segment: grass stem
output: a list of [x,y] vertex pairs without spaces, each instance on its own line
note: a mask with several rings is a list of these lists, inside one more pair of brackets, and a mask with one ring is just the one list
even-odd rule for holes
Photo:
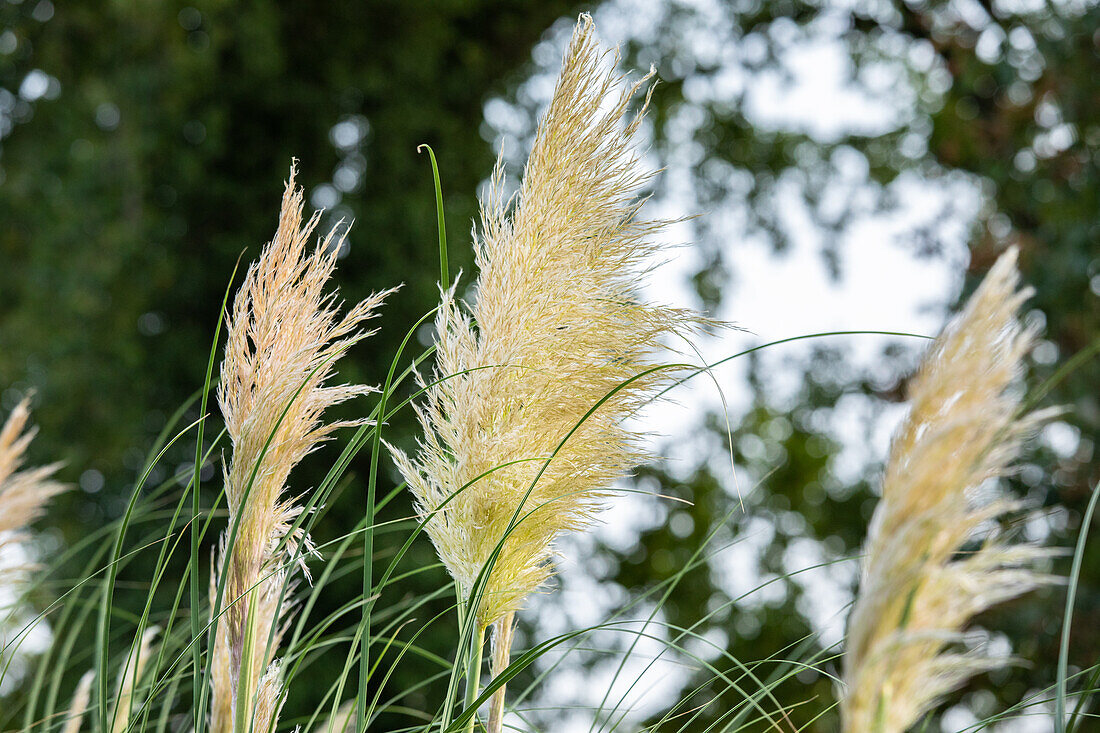
[[237,599],[236,603],[246,603],[248,611],[242,643],[241,664],[235,694],[234,733],[249,733],[251,729],[252,716],[250,712],[254,707],[253,699],[256,680],[252,679],[252,666],[251,661],[253,657],[256,634],[256,619],[254,598],[252,589],[245,598]]
[[[501,674],[508,666],[510,661],[510,652],[514,629],[514,613],[509,613],[494,624],[493,657],[492,672],[495,678]],[[503,726],[503,720],[506,686],[502,684],[494,693],[490,705],[490,714],[487,733],[501,733]]]
[[[477,699],[480,689],[480,678],[482,665],[486,627],[478,623],[472,641],[467,671],[466,698],[466,707],[472,706]],[[466,729],[467,733],[475,733],[477,717],[476,713],[470,717]]]

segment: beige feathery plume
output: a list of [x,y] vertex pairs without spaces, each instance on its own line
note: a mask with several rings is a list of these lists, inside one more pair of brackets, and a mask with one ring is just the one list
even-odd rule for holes
[[151,626],[144,631],[139,642],[132,650],[123,666],[119,671],[112,727],[112,733],[124,733],[128,729],[134,701],[134,693],[135,683],[140,681],[153,650],[152,643],[161,629],[156,626]]
[[[337,360],[349,346],[372,334],[362,328],[390,291],[370,296],[340,317],[334,293],[325,295],[325,286],[335,267],[340,244],[335,229],[313,247],[308,246],[321,212],[303,223],[303,194],[295,185],[293,167],[283,197],[277,233],[250,268],[237,295],[227,325],[227,344],[217,394],[233,449],[225,481],[230,527],[240,517],[234,545],[227,547],[228,532],[223,536],[219,566],[225,573],[224,608],[213,652],[211,733],[228,733],[238,712],[247,716],[252,730],[261,733],[273,729],[283,691],[279,664],[274,661],[289,600],[282,599],[290,561],[300,547],[303,559],[310,550],[309,538],[301,533],[288,534],[301,508],[284,490],[291,468],[339,428],[359,423],[321,421],[325,408],[374,390],[360,385],[328,385]],[[303,560],[298,567],[308,576]]]
[[[628,86],[595,42],[591,18],[583,14],[565,56],[555,92],[539,127],[513,211],[503,199],[502,165],[498,163],[474,248],[480,274],[469,316],[448,291],[437,315],[437,382],[417,410],[425,434],[415,459],[390,449],[423,518],[439,510],[425,527],[450,573],[467,594],[520,506],[529,514],[512,530],[493,569],[477,614],[484,626],[513,613],[552,573],[553,540],[561,533],[587,527],[615,482],[647,455],[624,423],[653,392],[657,377],[626,383],[655,364],[662,340],[692,322],[692,315],[641,301],[637,292],[656,245],[652,238],[665,222],[639,222],[637,193],[652,175],[641,170],[632,142],[643,113],[628,118],[629,101],[650,77]],[[584,414],[606,399],[587,420]],[[564,439],[562,449],[544,466]]]
[[90,701],[91,689],[94,678],[94,671],[88,670],[80,679],[75,691],[61,733],[79,733],[83,717]]
[[[12,411],[0,430],[0,559],[0,594],[8,600],[0,600],[0,649],[0,666],[11,664],[12,657],[20,657],[28,652],[19,648],[24,633],[27,609],[22,603],[27,575],[36,568],[25,559],[22,553],[10,551],[28,539],[27,526],[41,516],[49,499],[67,488],[51,478],[61,464],[23,469],[26,451],[37,430],[27,427],[30,417],[29,398],[24,398]],[[17,684],[22,674],[16,669],[4,682]]]
[[345,701],[337,710],[334,714],[330,714],[325,721],[314,728],[314,733],[350,733],[355,730],[355,723],[354,718],[356,710],[355,711],[354,701]]
[[[30,416],[29,398],[24,398],[12,411],[0,431],[0,548],[26,540],[24,528],[43,513],[46,502],[52,497],[65,490],[65,486],[51,479],[60,464],[55,464],[21,470],[26,450],[36,433],[36,428],[26,429]],[[18,567],[0,567],[0,583],[8,583],[30,568]]]
[[992,496],[988,483],[1009,471],[1022,443],[1050,413],[1019,414],[1020,398],[1014,388],[1022,370],[1022,361],[1033,345],[1037,331],[1021,327],[1016,314],[1030,292],[1018,289],[1015,249],[1001,256],[965,307],[936,340],[910,386],[911,412],[894,437],[883,480],[882,497],[873,517],[863,563],[861,587],[850,618],[841,705],[844,730],[850,733],[902,733],[944,695],[978,672],[1001,666],[1006,660],[951,649],[960,642],[962,629],[977,613],[1051,580],[1032,569],[1034,561],[1051,553],[1035,546],[1013,544],[990,529],[999,518],[1019,504]]
[[[493,569],[477,617],[486,626],[519,609],[525,597],[551,576],[552,542],[562,532],[585,528],[616,480],[644,458],[644,452],[622,422],[652,393],[656,378],[621,385],[653,365],[661,340],[691,320],[687,314],[640,301],[636,291],[656,246],[652,236],[663,224],[638,221],[638,191],[652,175],[640,169],[632,141],[642,113],[628,119],[628,103],[650,77],[626,86],[596,42],[590,17],[583,15],[568,48],[554,95],[539,127],[513,211],[504,200],[502,166],[498,162],[474,247],[480,274],[470,316],[446,293],[437,317],[437,378],[447,378],[430,388],[418,412],[425,434],[415,460],[394,449],[395,461],[414,494],[421,517],[439,511],[425,527],[449,571],[467,593],[504,534],[518,506],[531,513],[513,529]],[[565,444],[543,471],[543,464],[575,427]],[[604,404],[582,423],[585,413],[606,397]]]
[[[582,15],[566,52],[554,94],[540,124],[515,202],[505,200],[502,163],[497,164],[474,244],[479,272],[474,303],[466,310],[447,291],[437,314],[437,379],[417,411],[424,433],[415,459],[391,448],[397,466],[413,492],[421,517],[433,516],[425,527],[447,569],[467,596],[484,566],[507,533],[476,612],[480,627],[496,624],[495,637],[507,641],[513,612],[552,574],[553,542],[561,533],[587,528],[616,481],[647,456],[638,438],[624,424],[663,382],[657,375],[630,381],[655,365],[664,340],[700,322],[694,315],[643,301],[637,293],[659,247],[654,236],[667,222],[641,222],[639,192],[652,175],[640,166],[634,138],[646,107],[630,116],[630,102],[653,73],[632,84],[613,70],[619,55],[599,48],[590,16]],[[509,530],[516,510],[522,508],[520,522]],[[508,662],[505,648],[494,668]]]

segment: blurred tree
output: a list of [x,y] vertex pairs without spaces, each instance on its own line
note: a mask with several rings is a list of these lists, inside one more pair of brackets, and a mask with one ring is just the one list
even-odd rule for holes
[[[117,476],[128,455],[159,429],[160,416],[199,385],[222,293],[239,255],[246,263],[273,231],[281,186],[293,157],[298,157],[314,204],[328,209],[330,222],[355,220],[341,276],[348,299],[404,280],[408,287],[390,303],[393,324],[359,360],[362,374],[376,379],[404,328],[435,302],[436,259],[434,199],[427,159],[416,155],[418,143],[434,144],[443,170],[448,217],[459,244],[475,211],[475,191],[493,159],[479,138],[482,96],[499,89],[509,69],[525,59],[537,35],[569,4],[542,4],[536,12],[519,2],[451,2],[422,7],[412,2],[341,3],[294,8],[266,2],[177,4],[112,3],[104,7],[59,7],[42,1],[0,4],[3,39],[0,73],[4,181],[0,193],[4,329],[0,382],[38,390],[43,453],[64,456],[72,466]],[[469,262],[468,247],[455,246],[456,268]]]

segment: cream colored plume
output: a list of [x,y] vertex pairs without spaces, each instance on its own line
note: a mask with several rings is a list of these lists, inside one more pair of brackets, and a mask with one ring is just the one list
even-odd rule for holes
[[129,729],[131,715],[136,704],[134,698],[135,687],[141,680],[153,650],[152,642],[160,631],[159,627],[153,625],[144,631],[139,641],[132,650],[123,666],[119,671],[112,726],[112,733],[124,733]]
[[[35,428],[27,429],[30,415],[29,398],[25,398],[12,410],[0,431],[0,552],[6,546],[26,540],[25,527],[43,514],[47,500],[66,489],[63,485],[51,479],[60,464],[23,469],[24,455],[36,432]],[[7,567],[0,566],[0,584],[12,583],[29,568],[23,566]]]
[[899,733],[908,729],[945,694],[976,673],[1002,665],[1006,661],[958,649],[962,630],[977,613],[1051,580],[1031,569],[1034,561],[1050,553],[1042,548],[1011,543],[993,529],[997,519],[1019,505],[993,495],[991,481],[1009,471],[1023,441],[1047,415],[1021,416],[1018,386],[1023,359],[1034,343],[1036,331],[1022,327],[1016,314],[1030,292],[1018,289],[1015,249],[1000,258],[969,302],[932,345],[910,387],[911,412],[894,437],[882,484],[882,498],[871,521],[858,597],[850,617],[841,710],[846,733]]
[[91,689],[95,676],[93,671],[89,670],[80,678],[68,710],[63,728],[61,733],[79,733],[82,721],[90,701]]
[[0,679],[5,683],[0,690],[5,695],[9,686],[17,686],[23,674],[19,664],[12,664],[13,660],[33,653],[21,647],[34,612],[23,602],[28,574],[36,568],[19,546],[28,539],[27,526],[42,515],[48,500],[67,488],[51,478],[60,464],[23,469],[26,451],[36,432],[33,428],[27,428],[30,416],[29,397],[18,403],[0,429],[0,650],[0,666],[8,666],[7,674],[0,670]]
[[506,201],[501,163],[497,165],[474,244],[479,275],[474,303],[465,308],[447,291],[437,315],[437,380],[417,410],[425,434],[413,459],[392,448],[397,465],[412,490],[421,517],[437,512],[425,527],[446,566],[466,595],[522,505],[521,522],[511,530],[490,576],[477,616],[482,627],[508,617],[552,574],[553,540],[563,532],[587,528],[614,483],[647,455],[623,421],[654,393],[657,376],[629,381],[657,363],[662,340],[695,322],[690,314],[646,303],[637,293],[657,247],[654,236],[664,224],[639,221],[639,192],[652,175],[640,166],[634,140],[644,110],[629,114],[630,102],[650,77],[631,84],[613,71],[619,56],[599,49],[590,17],[582,15],[564,59],[554,95],[543,117],[515,201]]
[[248,271],[228,319],[227,342],[217,396],[234,450],[225,479],[230,528],[239,516],[239,530],[231,547],[227,546],[228,532],[223,536],[218,569],[225,568],[224,613],[220,620],[213,655],[211,733],[229,733],[238,709],[251,717],[253,731],[264,733],[273,727],[282,695],[281,677],[275,654],[290,601],[285,595],[293,557],[300,548],[298,567],[305,573],[304,559],[311,547],[307,536],[289,531],[301,508],[285,489],[290,470],[336,429],[355,423],[322,421],[322,413],[328,407],[373,390],[362,385],[329,385],[337,359],[353,344],[371,334],[362,328],[389,292],[374,294],[340,317],[334,294],[325,294],[325,286],[334,269],[340,245],[335,229],[315,245],[309,243],[321,213],[303,223],[303,195],[295,184],[293,167],[284,192],[277,233]]
[[[132,711],[135,705],[134,694],[136,684],[140,682],[153,651],[152,642],[160,631],[159,627],[153,626],[146,629],[138,642],[131,650],[118,675],[116,696],[113,704],[111,733],[124,733],[129,729]],[[95,676],[94,670],[90,670],[81,677],[76,688],[62,729],[64,733],[79,733],[82,721],[90,700],[91,689]]]

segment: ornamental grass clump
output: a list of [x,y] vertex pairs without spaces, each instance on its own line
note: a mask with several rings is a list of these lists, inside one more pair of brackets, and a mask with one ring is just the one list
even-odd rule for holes
[[222,609],[212,656],[212,699],[210,725],[212,733],[273,730],[283,695],[280,662],[275,659],[289,607],[290,576],[298,569],[308,579],[305,559],[313,551],[308,535],[292,528],[302,508],[286,490],[290,470],[336,430],[361,421],[322,422],[322,413],[328,407],[375,390],[363,385],[327,384],[335,372],[335,362],[352,345],[372,333],[362,327],[390,291],[369,296],[340,317],[335,293],[325,294],[325,286],[334,269],[341,243],[334,230],[312,247],[309,242],[320,218],[319,211],[303,224],[303,193],[295,184],[293,167],[284,192],[277,233],[248,271],[228,318],[227,341],[217,396],[232,445],[232,457],[224,477],[230,525],[222,539],[211,595],[217,613],[217,583],[224,582]]
[[[636,114],[630,114],[631,101],[653,73],[632,84],[614,71],[619,54],[599,48],[590,18],[584,14],[574,30],[551,101],[541,121],[515,199],[506,200],[501,162],[496,166],[473,241],[479,274],[472,304],[457,303],[453,287],[445,293],[436,318],[436,378],[417,410],[424,434],[415,457],[392,451],[437,551],[465,598],[475,593],[477,628],[495,625],[495,671],[506,667],[514,613],[553,573],[554,539],[563,533],[587,528],[616,482],[649,454],[625,423],[664,381],[658,360],[664,342],[700,322],[694,314],[645,302],[638,293],[660,247],[655,236],[666,223],[641,221],[639,192],[653,174],[640,166],[635,139],[649,96]],[[490,729],[499,728],[500,696],[494,703]],[[480,572],[489,567],[481,589],[475,588]]]
[[1018,503],[995,496],[989,484],[1009,471],[1023,442],[1050,413],[1022,414],[1017,386],[1023,359],[1035,343],[1036,329],[1022,327],[1016,313],[1031,291],[1018,289],[1015,249],[1001,257],[962,311],[939,335],[910,386],[911,411],[894,438],[883,479],[881,500],[873,516],[864,557],[860,590],[850,618],[841,705],[844,730],[850,733],[899,733],[909,728],[945,694],[975,674],[1004,664],[1006,660],[960,649],[963,628],[977,613],[1052,580],[1033,569],[1036,561],[1051,554],[1048,549],[1012,543],[996,530],[998,520],[1019,507]]

